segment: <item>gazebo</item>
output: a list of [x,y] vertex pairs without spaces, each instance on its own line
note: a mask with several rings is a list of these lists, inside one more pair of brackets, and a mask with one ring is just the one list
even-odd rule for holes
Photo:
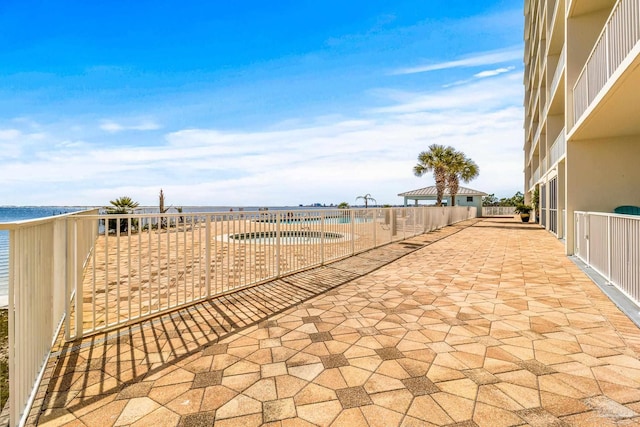
[[[482,197],[487,195],[487,193],[472,189],[460,186],[455,199],[455,206],[474,206],[478,208],[478,212],[482,213]],[[404,198],[404,207],[409,205],[408,200],[414,200],[414,204],[417,206],[420,200],[435,201],[437,200],[437,194],[436,185],[427,187],[398,194],[400,196]],[[446,186],[443,198],[443,205],[452,206],[449,188]]]

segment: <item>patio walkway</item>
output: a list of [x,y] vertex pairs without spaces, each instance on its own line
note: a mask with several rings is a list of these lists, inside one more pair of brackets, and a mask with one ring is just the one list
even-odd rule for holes
[[61,346],[51,361],[29,422],[41,425],[106,426],[245,426],[266,424],[276,426],[337,425],[341,426],[450,425],[462,426],[555,425],[595,426],[640,425],[640,332],[565,255],[561,243],[537,226],[503,218],[467,222],[218,299],[120,331]]

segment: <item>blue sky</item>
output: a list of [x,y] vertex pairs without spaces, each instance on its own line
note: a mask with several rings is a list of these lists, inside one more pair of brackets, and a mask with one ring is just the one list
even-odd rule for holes
[[379,203],[401,204],[398,193],[434,184],[431,176],[418,178],[411,174],[419,153],[433,143],[452,145],[479,163],[481,175],[467,186],[503,197],[523,189],[522,110],[522,1],[514,0],[272,1],[112,1],[108,2],[1,0],[0,11],[0,205],[36,205],[59,204],[100,205],[125,194],[147,205],[155,205],[160,187],[172,205],[255,205],[265,206],[354,202],[356,196],[371,193]]

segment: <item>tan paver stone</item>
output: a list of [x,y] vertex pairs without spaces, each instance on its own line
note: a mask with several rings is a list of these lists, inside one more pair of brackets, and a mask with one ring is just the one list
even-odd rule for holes
[[394,378],[399,379],[410,378],[411,376],[400,364],[397,360],[387,360],[382,362],[376,370],[376,373],[388,376]]
[[504,409],[488,405],[481,402],[477,402],[474,411],[473,420],[477,425],[482,426],[502,427],[513,426],[524,424],[524,420],[517,415]]
[[132,427],[159,426],[177,426],[180,421],[180,415],[177,414],[164,407],[160,407],[155,410],[149,414],[141,418],[137,421],[130,425]]
[[248,415],[225,419],[218,419],[216,416],[215,427],[236,427],[240,426],[245,427],[255,427],[263,425],[263,420],[262,413]]
[[128,425],[133,423],[151,413],[160,407],[160,405],[147,397],[142,397],[129,400],[116,421],[114,425],[119,426]]
[[205,388],[201,404],[201,411],[207,412],[216,410],[225,404],[237,395],[238,393],[228,388],[221,385]]
[[296,406],[291,398],[286,398],[284,399],[268,401],[263,403],[263,421],[266,422],[278,421],[289,418],[292,418],[296,416]]
[[90,426],[106,426],[104,425],[113,426],[129,401],[123,400],[111,402],[92,411],[83,416],[80,417],[81,421]]
[[[49,410],[42,414],[40,418],[40,425],[51,426],[57,426],[73,422],[75,420],[75,416],[71,412],[64,408],[54,408],[51,410]],[[107,425],[113,425],[113,421],[112,421]]]
[[244,390],[243,394],[262,402],[270,400],[275,400],[278,398],[276,389],[275,380],[272,378],[263,378],[255,383],[245,390]]
[[469,379],[465,378],[465,379],[441,382],[437,383],[438,388],[444,392],[450,393],[455,395],[469,399],[475,400],[478,392],[478,385]]
[[294,401],[296,405],[304,405],[321,402],[338,399],[337,398],[335,391],[331,389],[312,383],[310,383],[295,395]]
[[509,383],[499,383],[494,385],[506,395],[525,408],[534,408],[540,406],[540,400],[537,388],[531,388]]
[[165,405],[169,409],[181,415],[191,414],[199,411],[204,393],[204,389],[200,388],[187,391]]
[[260,374],[255,372],[251,373],[229,376],[224,375],[222,379],[222,385],[227,387],[240,393],[252,385],[260,379]]
[[452,424],[454,421],[437,403],[431,396],[424,395],[426,396],[419,396],[415,397],[407,413],[407,415],[433,424],[440,425]]
[[453,380],[466,378],[466,377],[461,370],[457,370],[436,365],[431,365],[427,374],[427,376],[431,381],[436,382],[440,382],[449,381]]
[[590,408],[580,400],[564,396],[549,392],[540,391],[541,406],[549,412],[557,417],[562,417],[568,415],[586,411]]
[[350,409],[342,410],[330,426],[339,427],[343,426],[356,427],[370,427],[366,419],[359,408],[352,408]]
[[[512,398],[495,385],[486,385],[481,387],[480,385],[477,396],[477,401],[485,403],[489,405],[512,411],[517,411],[525,408],[519,401]],[[513,391],[512,387],[507,389]]]
[[285,375],[283,376],[279,376],[275,378],[276,382],[277,395],[279,399],[295,396],[300,390],[308,384],[308,382],[304,380],[294,377],[290,375]]
[[[262,413],[262,403],[245,395],[239,394],[221,407],[216,412],[216,420],[222,420],[222,419],[239,417],[251,414]],[[260,418],[262,422],[262,417],[260,417]]]
[[430,395],[444,410],[450,418],[451,417],[455,422],[462,422],[472,419],[475,402],[472,400],[467,399],[447,393],[435,393]]
[[342,410],[342,407],[339,401],[335,400],[336,401],[329,401],[306,405],[297,406],[297,412],[299,417],[316,425],[325,426],[329,426]]
[[348,359],[348,364],[368,371],[373,373],[383,362],[380,357],[376,355],[371,355],[373,356],[356,357]]
[[370,427],[386,427],[400,424],[404,415],[380,406],[374,405],[366,406],[360,408],[361,411],[368,423]]
[[559,418],[568,425],[572,426],[589,427],[617,427],[620,425],[617,421],[612,419],[608,419],[599,415],[596,411],[591,411]]
[[344,380],[349,387],[353,387],[360,386],[364,385],[369,378],[373,373],[370,371],[353,366],[344,366],[338,368]]
[[315,379],[322,371],[324,367],[322,363],[315,363],[311,364],[303,365],[291,367],[287,368],[290,375],[291,375],[307,381],[311,381]]
[[246,361],[258,364],[267,364],[272,363],[272,353],[270,348],[263,348],[253,353],[245,358]]
[[603,393],[603,394],[620,403],[625,404],[633,402],[640,401],[640,389],[636,388],[633,388],[617,384],[613,384],[605,381],[599,381],[598,384]]
[[160,404],[163,405],[174,399],[178,396],[187,391],[191,388],[191,383],[183,383],[175,385],[170,385],[158,387],[154,387],[149,391],[148,396],[149,397]]
[[405,387],[401,381],[397,379],[374,373],[369,378],[364,385],[364,388],[369,394],[393,390],[400,389]]
[[341,388],[346,388],[348,386],[341,373],[339,369],[334,368],[332,369],[325,369],[313,382],[317,384],[328,388],[333,390]]
[[[183,369],[179,368],[167,374],[160,377],[154,382],[154,386],[157,387],[168,385],[172,385],[189,382],[193,381],[195,374]],[[152,380],[154,377],[147,377],[146,380]]]
[[371,393],[370,397],[374,404],[400,413],[405,414],[413,399],[413,395],[408,390],[402,389],[396,390],[372,394]]
[[261,377],[263,378],[276,376],[283,375],[287,375],[287,368],[285,362],[277,362],[275,363],[261,364]]

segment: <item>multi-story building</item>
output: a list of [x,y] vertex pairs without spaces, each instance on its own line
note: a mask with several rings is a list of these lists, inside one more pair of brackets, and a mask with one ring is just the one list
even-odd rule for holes
[[539,195],[540,224],[566,242],[567,254],[573,254],[575,240],[574,211],[612,212],[620,205],[640,205],[640,0],[524,0],[525,23],[524,38],[525,130],[524,151],[526,200],[531,202],[535,194]]

